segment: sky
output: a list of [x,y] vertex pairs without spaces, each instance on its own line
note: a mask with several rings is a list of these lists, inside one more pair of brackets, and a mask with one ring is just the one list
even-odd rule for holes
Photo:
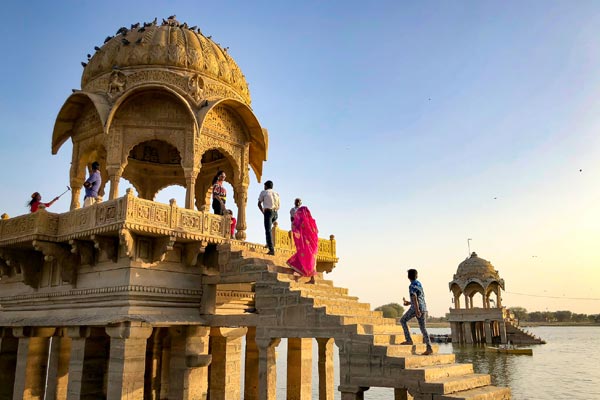
[[[374,307],[408,297],[407,268],[417,268],[431,316],[443,316],[452,305],[448,284],[470,249],[493,264],[506,283],[503,305],[535,311],[567,310],[589,314],[600,314],[600,62],[600,3],[592,1],[305,1],[232,1],[210,2],[188,1],[102,2],[80,1],[4,1],[0,6],[4,20],[0,27],[0,185],[0,212],[15,216],[28,212],[24,205],[33,191],[39,191],[47,201],[67,188],[72,146],[68,141],[56,155],[51,155],[51,138],[56,116],[73,88],[80,88],[81,61],[120,27],[176,14],[179,21],[199,26],[204,34],[228,49],[249,82],[254,114],[269,132],[269,152],[262,179],[272,179],[282,199],[281,227],[289,229],[287,211],[300,196],[315,216],[322,238],[335,234],[340,262],[327,278]],[[249,241],[264,243],[262,217],[255,204],[262,186],[252,174],[247,212]],[[156,201],[184,203],[184,188],[168,188],[158,194]],[[52,206],[51,212],[66,212],[69,206],[68,194]]]

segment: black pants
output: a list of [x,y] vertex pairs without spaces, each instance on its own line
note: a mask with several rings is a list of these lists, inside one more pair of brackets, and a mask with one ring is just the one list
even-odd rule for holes
[[274,252],[274,246],[272,240],[272,236],[271,231],[273,222],[277,221],[278,216],[277,211],[270,209],[264,209],[264,223],[267,247],[268,247],[270,252]]
[[225,211],[224,207],[221,206],[221,202],[218,200],[213,198],[212,202],[212,206],[213,210],[216,215],[224,215]]

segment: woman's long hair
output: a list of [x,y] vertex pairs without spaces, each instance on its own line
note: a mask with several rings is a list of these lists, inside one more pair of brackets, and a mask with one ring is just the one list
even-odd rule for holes
[[27,201],[26,207],[31,207],[33,203],[37,201],[37,198],[40,194],[38,192],[34,192],[31,196],[31,199],[28,203]]
[[212,185],[214,185],[218,182],[219,178],[219,176],[225,171],[219,170],[214,177],[212,181]]

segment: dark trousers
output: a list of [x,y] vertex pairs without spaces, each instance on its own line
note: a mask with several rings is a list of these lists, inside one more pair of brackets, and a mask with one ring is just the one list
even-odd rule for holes
[[277,220],[278,216],[277,211],[270,209],[264,209],[264,223],[267,247],[268,247],[270,252],[274,252],[274,247],[272,239],[272,235],[271,232],[273,223]]
[[218,200],[213,198],[212,202],[212,206],[213,210],[216,215],[224,215],[225,211],[223,207],[221,206],[221,202]]
[[427,312],[422,313],[420,318],[416,317],[416,313],[413,307],[410,307],[408,311],[403,315],[400,321],[404,332],[405,341],[412,343],[412,340],[409,329],[407,325],[408,321],[412,319],[412,318],[417,318],[420,330],[423,336],[423,340],[427,347],[427,348],[431,348],[431,345],[429,335],[426,329],[426,318]]

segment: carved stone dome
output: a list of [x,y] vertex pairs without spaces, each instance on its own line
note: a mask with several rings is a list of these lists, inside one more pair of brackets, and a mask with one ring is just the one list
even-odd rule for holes
[[477,256],[477,255],[474,251],[470,257],[460,263],[456,272],[450,285],[456,284],[462,289],[472,282],[477,282],[486,288],[491,282],[497,282],[502,287],[504,287],[504,281],[500,277],[498,272],[490,262]]
[[[202,79],[201,85],[211,84],[222,88],[213,88],[210,92],[221,92],[223,97],[233,97],[231,91],[245,103],[249,105],[251,101],[247,82],[239,67],[228,53],[226,48],[222,48],[209,37],[205,37],[196,27],[190,27],[185,23],[181,24],[173,17],[160,23],[153,22],[133,25],[128,29],[124,27],[119,29],[114,37],[107,37],[103,46],[97,49],[85,66],[81,82],[82,90],[92,92],[99,87],[105,87],[111,73],[115,70],[131,73],[146,69],[154,73],[147,80],[161,80],[160,70],[167,69],[171,72],[181,75],[198,74]],[[166,79],[178,79],[172,77]]]

